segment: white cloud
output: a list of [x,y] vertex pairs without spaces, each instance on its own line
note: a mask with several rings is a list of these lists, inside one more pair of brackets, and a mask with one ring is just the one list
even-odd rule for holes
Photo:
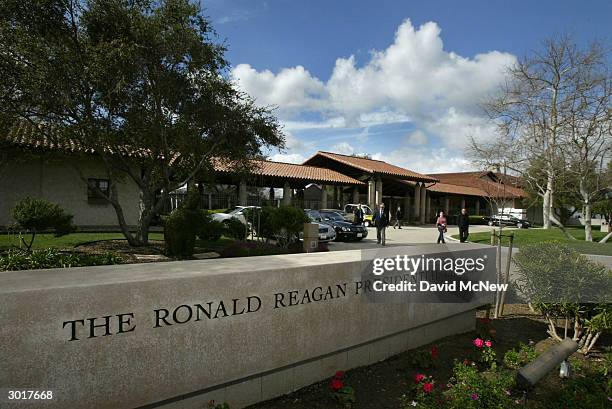
[[416,149],[412,147],[407,147],[398,149],[386,154],[378,153],[371,155],[373,159],[381,160],[421,173],[437,173],[466,171],[473,170],[473,166],[470,162],[460,155],[460,152],[453,152],[445,148],[428,149],[424,147]]
[[[325,82],[315,77],[302,66],[286,68],[275,74],[268,70],[258,71],[247,64],[241,64],[232,69],[232,76],[240,87],[254,97],[261,105],[279,105],[278,115],[286,122],[288,130],[323,127],[353,127],[410,121],[429,134],[440,138],[442,145],[454,149],[465,148],[468,136],[482,137],[489,134],[493,128],[478,110],[478,103],[494,91],[504,79],[506,67],[516,61],[513,55],[496,51],[479,54],[469,58],[444,50],[440,27],[432,21],[415,28],[407,19],[397,29],[393,43],[385,49],[372,51],[370,60],[362,66],[357,65],[354,56],[337,59],[331,77]],[[299,113],[315,111],[327,119],[312,123],[299,122]]]
[[411,145],[423,145],[427,144],[428,139],[426,135],[423,131],[420,130],[416,130],[411,132],[406,136],[406,142]]
[[275,74],[268,70],[258,72],[248,64],[240,64],[231,70],[231,76],[238,86],[255,98],[258,104],[267,106],[272,105],[278,105],[281,112],[291,112],[297,110],[320,110],[326,94],[325,86],[320,80],[314,77],[302,66],[282,69],[279,73]]
[[342,142],[337,144],[332,147],[332,151],[342,154],[347,155],[352,155],[355,151],[355,149],[347,142]]
[[287,154],[289,153],[276,153],[278,154],[271,155],[269,159],[273,161],[299,164],[303,163],[306,159],[302,154],[296,153]]

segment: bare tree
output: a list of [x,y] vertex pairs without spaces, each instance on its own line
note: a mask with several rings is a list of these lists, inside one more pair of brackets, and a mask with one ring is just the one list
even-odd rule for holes
[[484,105],[485,110],[498,126],[498,135],[489,141],[477,141],[472,139],[471,150],[473,155],[481,165],[489,166],[504,163],[509,170],[520,175],[525,183],[531,185],[533,191],[543,198],[543,228],[550,228],[552,223],[563,226],[553,213],[554,201],[554,188],[558,170],[558,164],[562,157],[560,144],[563,133],[572,117],[572,108],[580,81],[577,80],[592,57],[592,48],[598,48],[595,44],[585,51],[579,50],[568,37],[546,40],[541,49],[522,59],[508,69],[508,78],[497,95],[489,99]]
[[571,184],[572,190],[581,200],[585,232],[585,241],[593,241],[591,222],[593,204],[604,196],[610,187],[610,182],[606,171],[612,152],[612,110],[610,105],[612,92],[612,79],[606,64],[607,59],[603,50],[597,47],[593,47],[584,56],[579,70],[576,74],[573,97],[569,109],[570,114],[561,139],[561,145],[567,172],[576,183]]

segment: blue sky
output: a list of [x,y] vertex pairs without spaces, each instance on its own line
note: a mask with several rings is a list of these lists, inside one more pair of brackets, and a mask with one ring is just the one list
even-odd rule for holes
[[212,0],[203,2],[204,12],[211,19],[220,39],[225,41],[229,49],[226,55],[232,65],[231,74],[238,85],[254,97],[259,104],[277,106],[276,114],[285,126],[288,148],[282,152],[269,152],[272,159],[298,163],[318,150],[329,150],[344,153],[368,153],[374,157],[421,172],[472,170],[472,164],[466,159],[465,150],[469,137],[485,138],[495,130],[479,109],[479,102],[491,94],[504,79],[504,68],[520,57],[538,48],[542,39],[564,33],[570,34],[580,46],[596,39],[610,46],[612,38],[612,2],[608,1],[443,1],[370,1]]

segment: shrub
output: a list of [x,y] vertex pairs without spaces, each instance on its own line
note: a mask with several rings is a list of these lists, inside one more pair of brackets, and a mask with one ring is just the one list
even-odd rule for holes
[[438,351],[435,346],[428,350],[422,349],[415,351],[410,356],[411,365],[415,367],[426,369],[433,367],[438,355]]
[[333,378],[331,379],[329,384],[332,396],[342,407],[347,408],[351,408],[356,401],[354,389],[350,386],[346,385],[346,381],[345,377],[346,375],[344,371],[337,371]]
[[20,250],[13,249],[0,256],[0,271],[54,268],[65,268],[87,266],[119,264],[124,260],[118,255],[114,253],[94,254],[68,253],[59,251],[55,249],[37,250],[25,252]]
[[258,235],[268,239],[272,238],[277,240],[280,247],[287,248],[299,238],[299,234],[303,229],[303,224],[309,222],[309,219],[303,210],[295,207],[283,206],[278,208],[274,207],[263,207],[261,211],[260,224]]
[[30,252],[37,232],[53,229],[56,236],[61,236],[74,231],[74,227],[72,223],[73,216],[65,212],[59,205],[40,199],[34,199],[27,197],[18,203],[12,210],[12,214],[18,225],[18,227],[27,230],[32,236],[29,244],[22,238],[23,243]]
[[197,236],[202,240],[206,240],[215,241],[219,240],[225,231],[225,227],[223,223],[212,219],[211,214],[205,210],[201,210],[202,214],[201,225],[198,231]]
[[526,365],[535,359],[537,356],[535,349],[531,346],[520,343],[518,347],[507,351],[504,356],[503,360],[505,366],[511,369],[518,369]]
[[573,334],[572,338],[579,343],[581,353],[587,354],[596,343],[601,334],[612,329],[612,305],[607,303],[609,295],[612,291],[612,271],[603,265],[592,262],[576,251],[556,242],[550,242],[524,246],[514,258],[518,268],[517,288],[540,314],[547,320],[549,335],[558,340],[563,340],[558,334],[554,320],[558,318],[565,319],[566,328],[570,327]]
[[247,226],[239,220],[235,218],[231,218],[223,222],[225,229],[225,234],[229,237],[242,241],[246,238],[247,234]]
[[511,389],[514,385],[514,379],[511,373],[499,371],[483,372],[479,372],[475,366],[461,363],[456,363],[453,369],[453,375],[449,383],[449,388],[444,394],[445,408],[454,408],[458,409],[471,408],[477,409],[484,408],[506,408],[519,407],[511,397]]
[[189,194],[181,206],[173,211],[165,220],[164,227],[164,234],[166,253],[169,257],[184,258],[191,258],[194,252],[196,237],[206,223],[205,213],[198,209],[199,201],[197,194]]

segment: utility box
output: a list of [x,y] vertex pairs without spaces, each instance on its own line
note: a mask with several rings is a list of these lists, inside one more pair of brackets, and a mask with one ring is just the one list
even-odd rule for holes
[[603,220],[602,219],[601,224],[600,231],[605,233],[609,232],[609,223],[607,221]]
[[303,240],[303,248],[305,253],[316,252],[318,249],[319,225],[315,223],[304,223]]

